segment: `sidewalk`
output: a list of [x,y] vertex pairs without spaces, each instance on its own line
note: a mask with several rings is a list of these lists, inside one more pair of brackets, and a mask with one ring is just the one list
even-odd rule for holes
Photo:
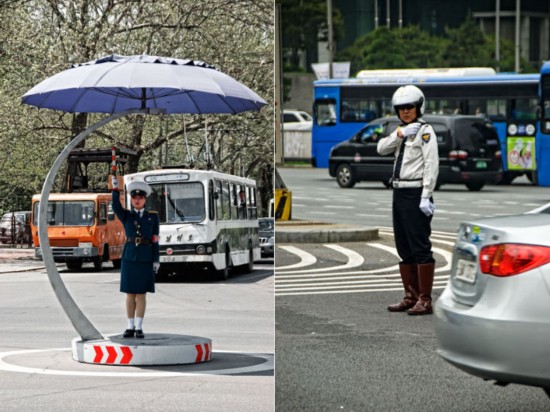
[[15,247],[12,245],[1,244],[0,247],[0,274],[26,271],[40,269],[44,267],[42,261],[34,257],[34,247],[29,248],[26,244],[22,249],[21,246]]
[[340,224],[316,221],[297,220],[295,219],[287,221],[277,220],[275,223],[275,231],[276,243],[327,243],[350,242],[375,240],[379,238],[378,228]]

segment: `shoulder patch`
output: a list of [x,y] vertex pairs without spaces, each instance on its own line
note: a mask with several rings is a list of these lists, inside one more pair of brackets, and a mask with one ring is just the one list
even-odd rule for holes
[[432,136],[428,133],[424,133],[426,134],[422,134],[422,140],[426,143],[428,143],[430,139],[430,136]]

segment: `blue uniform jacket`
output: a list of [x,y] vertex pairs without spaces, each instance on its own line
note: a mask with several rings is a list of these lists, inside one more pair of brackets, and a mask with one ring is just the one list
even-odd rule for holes
[[[125,245],[122,257],[122,261],[137,262],[159,262],[159,246],[158,242],[159,232],[159,222],[158,215],[145,210],[141,218],[137,212],[125,209],[120,202],[120,198],[119,191],[114,190],[112,198],[113,210],[124,226],[127,241]],[[135,237],[140,237],[146,242],[136,245]]]

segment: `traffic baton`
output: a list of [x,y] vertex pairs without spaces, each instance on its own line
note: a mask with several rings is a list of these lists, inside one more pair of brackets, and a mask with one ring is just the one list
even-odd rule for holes
[[117,165],[116,164],[116,148],[114,145],[112,148],[112,159],[111,163],[112,175],[116,176]]

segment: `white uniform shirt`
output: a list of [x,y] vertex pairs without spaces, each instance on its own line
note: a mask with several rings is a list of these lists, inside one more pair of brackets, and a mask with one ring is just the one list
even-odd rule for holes
[[[432,126],[428,124],[424,123],[415,136],[408,136],[400,173],[400,180],[421,180],[423,189],[421,197],[431,197],[435,187],[439,170],[439,161],[437,139]],[[397,136],[397,128],[392,134],[379,140],[377,147],[378,153],[382,155],[388,155],[393,152],[396,160],[401,149],[401,144],[404,139]]]

